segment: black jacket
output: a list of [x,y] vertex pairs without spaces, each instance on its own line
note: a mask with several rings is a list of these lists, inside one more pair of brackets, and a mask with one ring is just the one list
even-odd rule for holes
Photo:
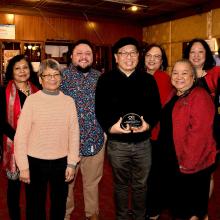
[[141,116],[143,116],[145,121],[150,124],[151,129],[156,123],[159,119],[161,108],[160,98],[159,93],[155,79],[151,75],[144,72],[135,71],[128,77],[118,69],[115,69],[108,73],[101,75],[98,81],[96,92],[96,116],[99,122],[103,129],[107,134],[109,139],[128,142],[136,142],[145,140],[150,137],[150,132],[148,131],[142,133],[116,134],[109,134],[108,131],[119,119],[121,117],[128,113],[135,113]]

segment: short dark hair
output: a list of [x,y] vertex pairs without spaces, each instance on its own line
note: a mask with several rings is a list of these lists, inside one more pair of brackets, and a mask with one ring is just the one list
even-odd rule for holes
[[138,42],[135,38],[131,37],[124,37],[120,39],[114,44],[113,49],[113,54],[117,54],[119,49],[127,45],[134,45],[139,52],[139,44]]
[[81,44],[85,44],[89,46],[91,49],[93,53],[94,49],[94,46],[89,40],[85,39],[83,39],[76,41],[72,46],[72,47],[71,51],[72,53],[76,46],[77,46]]
[[210,48],[208,44],[205,40],[198,38],[194,38],[194,39],[190,41],[185,49],[183,54],[183,58],[188,59],[189,59],[189,57],[190,51],[194,43],[198,43],[197,42],[202,44],[206,52],[206,56],[204,66],[203,65],[203,70],[208,70],[212,68],[216,65],[216,62],[213,56]]
[[30,76],[29,81],[30,81],[34,84],[39,87],[39,84],[37,74],[33,71],[33,67],[30,61],[29,62],[25,55],[21,54],[22,55],[17,55],[11,58],[8,63],[6,70],[5,77],[6,83],[10,82],[9,81],[14,79],[13,73],[13,69],[16,63],[22,60],[25,60],[28,64],[28,65],[30,72]]
[[144,59],[145,57],[145,56],[149,50],[150,50],[154,47],[156,47],[160,49],[162,55],[161,60],[162,58],[162,63],[160,69],[165,71],[166,70],[168,66],[168,62],[167,57],[165,51],[160,45],[156,44],[149,44],[151,45],[147,45],[144,50]]

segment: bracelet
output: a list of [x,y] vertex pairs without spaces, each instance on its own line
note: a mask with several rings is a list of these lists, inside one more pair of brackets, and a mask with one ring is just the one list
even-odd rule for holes
[[69,168],[75,169],[77,167],[77,163],[72,163],[74,164],[67,164],[67,167],[71,167]]

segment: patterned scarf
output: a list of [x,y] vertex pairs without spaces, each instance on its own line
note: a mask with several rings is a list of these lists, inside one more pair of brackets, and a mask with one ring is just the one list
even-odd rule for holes
[[[6,88],[6,118],[8,123],[16,130],[17,124],[21,109],[20,100],[17,88],[13,80],[10,80]],[[12,140],[4,134],[3,139],[3,146],[4,150],[3,159],[3,167],[5,168],[7,177],[13,180],[18,179],[19,175],[19,171],[16,165],[14,154],[14,144]],[[28,82],[30,90],[30,94],[37,92],[38,90],[34,85],[29,82]]]

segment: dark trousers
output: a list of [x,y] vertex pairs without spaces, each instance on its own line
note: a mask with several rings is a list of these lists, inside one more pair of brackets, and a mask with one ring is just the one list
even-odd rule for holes
[[68,190],[68,185],[65,181],[65,173],[67,162],[67,157],[63,158],[54,160],[44,160],[35,158],[28,156],[29,163],[30,175],[30,185],[26,184],[27,199],[26,203],[27,211],[27,220],[46,220],[46,199],[48,184],[50,191],[50,220],[63,220],[65,215],[66,205],[66,201]]
[[147,207],[147,216],[152,216],[152,217],[157,215],[160,214],[161,210],[161,199],[162,187],[161,172],[160,165],[161,167],[160,156],[161,156],[160,153],[161,153],[159,148],[158,141],[151,141],[152,147],[152,164],[148,179],[147,196],[146,209]]
[[11,220],[19,220],[21,219],[20,214],[20,205],[19,207],[20,201],[20,192],[21,184],[19,180],[12,180],[8,179],[7,197],[7,201],[9,216]]
[[116,220],[128,220],[129,200],[129,189],[131,189],[131,202],[133,213],[133,220],[144,220],[146,211],[146,200],[147,180],[151,164],[151,145],[149,140],[141,142],[135,143],[127,143],[109,140],[107,146],[109,159],[112,166],[113,171],[114,185],[114,189],[116,204]]

